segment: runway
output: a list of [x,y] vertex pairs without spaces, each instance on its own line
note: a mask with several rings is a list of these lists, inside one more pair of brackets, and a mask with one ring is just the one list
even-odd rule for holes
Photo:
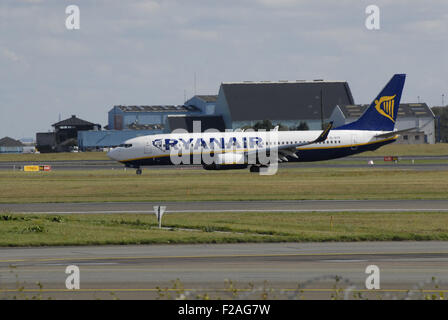
[[202,201],[180,202],[117,202],[95,203],[36,203],[14,204],[0,204],[0,211],[28,213],[67,214],[78,213],[102,213],[106,214],[111,213],[153,213],[153,206],[160,205],[166,206],[166,213],[205,212],[392,212],[396,211],[419,212],[423,211],[430,212],[444,212],[448,211],[448,200],[280,200],[278,201]]
[[[400,161],[396,163],[390,162],[384,162],[383,157],[349,157],[321,162],[296,162],[280,163],[278,168],[367,168],[371,167],[367,162],[373,159],[375,167],[387,169],[427,170],[448,170],[448,156],[407,156],[399,157]],[[50,165],[52,169],[57,171],[62,170],[124,170],[124,165],[112,160],[74,160],[71,161],[0,161],[0,170],[5,171],[18,171],[26,165]],[[186,165],[176,166],[156,165],[154,166],[143,167],[145,171],[158,170],[203,170],[202,166],[198,165]],[[416,162],[411,163],[412,159]],[[135,170],[129,168],[126,170]]]
[[[10,248],[0,248],[0,298],[104,299],[169,299],[181,298],[194,299],[198,297],[245,299],[259,299],[266,293],[268,299],[309,299],[352,298],[356,294],[372,299],[423,299],[432,294],[448,294],[448,249],[447,242],[367,242],[345,243],[274,243],[252,244],[116,246]],[[248,212],[252,211],[289,212],[390,212],[398,211],[419,212],[448,212],[448,200],[327,200],[167,202],[50,203],[0,204],[0,211],[11,212],[59,214],[83,213],[88,214],[102,213],[106,214],[147,213],[153,214],[153,205],[165,205],[168,214],[191,212]],[[65,284],[68,275],[64,272],[69,264],[80,267],[80,290],[67,290]],[[373,291],[366,289],[366,268],[371,264],[380,268],[380,289]],[[436,165],[423,165],[415,170],[438,170]],[[86,170],[85,166],[77,167],[73,164],[68,170]],[[328,166],[354,166],[342,162]],[[102,165],[110,169],[112,164],[108,162]],[[300,166],[304,164],[286,164],[290,167]],[[397,165],[405,169],[416,169],[411,167]],[[102,167],[90,165],[89,169]]]
[[[264,290],[270,299],[315,298],[328,299],[335,294],[342,298],[351,298],[354,292],[365,297],[389,299],[398,298],[423,298],[427,294],[448,294],[448,248],[445,242],[357,242],[353,243],[296,243],[254,244],[121,246],[30,248],[0,248],[0,296],[7,297],[30,298],[34,296],[70,299],[96,298],[107,299],[115,298],[126,299],[166,298],[165,294],[171,294],[170,298],[182,297],[193,299],[198,295],[207,294],[212,298],[259,299]],[[77,265],[80,270],[80,290],[67,290],[65,286],[66,275],[65,270],[68,265]],[[377,265],[380,271],[380,289],[373,292],[366,289],[365,282],[368,275],[365,271],[368,265]],[[334,286],[343,290],[335,291]],[[23,286],[23,290],[16,289]]]

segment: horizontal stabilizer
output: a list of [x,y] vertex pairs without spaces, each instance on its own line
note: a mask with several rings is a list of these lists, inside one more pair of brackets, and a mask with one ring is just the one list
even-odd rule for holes
[[413,127],[415,128],[410,128],[402,130],[389,132],[387,133],[381,134],[374,136],[377,138],[387,138],[391,137],[404,133],[418,129],[418,127]]

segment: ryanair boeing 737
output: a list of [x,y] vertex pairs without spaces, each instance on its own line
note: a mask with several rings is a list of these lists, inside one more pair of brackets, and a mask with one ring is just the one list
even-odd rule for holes
[[267,132],[257,131],[207,132],[200,133],[176,132],[168,134],[151,135],[134,138],[111,150],[107,155],[112,159],[118,161],[128,167],[137,168],[137,174],[141,174],[141,166],[151,165],[202,164],[205,169],[215,170],[226,169],[240,169],[250,167],[250,172],[259,172],[261,168],[282,162],[291,161],[303,162],[327,160],[338,158],[373,150],[397,140],[399,134],[412,129],[397,131],[394,128],[406,75],[396,73],[357,121],[332,129],[332,123],[324,131],[279,131],[275,129]]

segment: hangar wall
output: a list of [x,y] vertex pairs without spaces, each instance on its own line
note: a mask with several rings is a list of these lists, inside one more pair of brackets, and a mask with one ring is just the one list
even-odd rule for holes
[[308,81],[298,80],[296,81],[284,81],[272,82],[268,81],[256,82],[233,82],[221,84],[217,101],[217,110],[223,114],[227,126],[234,129],[253,125],[258,121],[269,120],[274,124],[281,124],[293,129],[305,121],[310,129],[321,129],[322,117],[324,122],[328,121],[337,104],[354,104],[353,98],[347,82],[343,81],[326,81],[320,80]]

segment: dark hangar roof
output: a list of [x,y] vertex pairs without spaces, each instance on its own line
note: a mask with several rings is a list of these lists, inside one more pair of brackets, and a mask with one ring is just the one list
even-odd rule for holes
[[321,101],[320,103],[321,90],[323,93],[323,100],[324,118],[329,118],[336,105],[347,105],[354,104],[353,98],[347,82],[341,81],[330,81],[317,80],[313,81],[246,82],[238,83],[222,83],[221,87],[223,91],[228,104],[231,115],[233,121],[256,120],[268,119],[273,120],[298,119],[320,119]]
[[3,147],[20,147],[24,145],[19,141],[14,139],[13,139],[9,137],[5,137],[1,139],[0,140],[0,146]]
[[196,95],[196,97],[206,102],[216,102],[218,97],[218,95]]
[[200,110],[193,106],[181,105],[156,105],[148,106],[150,105],[136,106],[126,106],[120,105],[115,107],[119,108],[121,111],[126,112],[189,112],[187,111],[194,112],[198,111]]
[[[400,105],[398,111],[398,117],[435,117],[431,110],[426,103],[404,103]],[[339,106],[346,119],[347,118],[359,118],[370,105],[365,104],[363,105],[351,105]]]
[[96,125],[92,123],[81,119],[76,117],[75,115],[72,115],[71,118],[66,119],[58,122],[52,125],[52,126],[56,127],[67,126],[75,127],[73,126],[92,126]]

